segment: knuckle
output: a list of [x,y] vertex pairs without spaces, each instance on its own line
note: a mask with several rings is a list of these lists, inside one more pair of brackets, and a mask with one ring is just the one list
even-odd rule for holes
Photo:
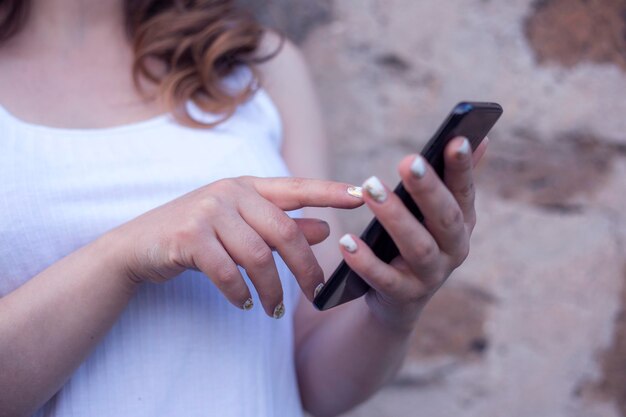
[[252,245],[249,250],[249,255],[251,263],[255,266],[264,267],[273,262],[273,255],[271,251],[267,245],[261,243],[257,243]]
[[219,180],[211,184],[211,190],[221,196],[236,195],[237,191],[238,190],[247,186],[252,183],[252,180],[247,177],[238,177],[236,178],[227,178]]
[[217,192],[223,191],[231,186],[232,180],[230,179],[221,179],[210,184],[207,188],[208,190],[215,191],[219,191]]
[[213,194],[209,194],[202,197],[197,203],[197,208],[199,212],[195,217],[200,216],[213,215],[219,212],[224,208],[224,202],[221,197]]
[[233,179],[233,180],[243,184],[251,184],[254,182],[255,178],[255,177],[248,175],[244,175]]
[[458,198],[463,200],[464,201],[473,201],[475,194],[475,188],[473,182],[470,182],[460,187],[455,190],[455,194]]
[[232,188],[236,188],[243,191],[239,192],[244,192],[243,190],[256,190],[255,183],[259,178],[251,176],[241,176],[230,180],[232,184],[231,185]]
[[293,177],[289,178],[289,186],[295,190],[299,190],[305,187],[306,181],[304,178],[296,177]]
[[437,256],[437,249],[434,244],[428,243],[422,243],[415,246],[414,250],[414,258],[422,264],[427,264],[433,262]]
[[447,230],[459,228],[458,227],[463,224],[463,214],[459,207],[449,207],[444,210],[440,218],[440,223],[443,228]]
[[227,291],[232,290],[238,286],[240,282],[240,275],[238,270],[235,266],[229,265],[224,264],[219,267],[214,278],[218,287],[222,290]]
[[300,229],[296,223],[296,222],[286,216],[284,216],[282,215],[276,219],[276,229],[278,234],[281,239],[288,242],[292,242],[296,240],[300,237],[301,233]]
[[300,196],[300,201],[302,198],[301,196],[308,194],[310,191],[309,185],[311,180],[305,178],[293,177],[289,179],[289,187],[295,196]]
[[203,228],[203,224],[199,217],[192,215],[186,219],[184,223],[174,231],[173,236],[173,246],[177,248],[181,246],[184,246],[193,241],[200,233]]

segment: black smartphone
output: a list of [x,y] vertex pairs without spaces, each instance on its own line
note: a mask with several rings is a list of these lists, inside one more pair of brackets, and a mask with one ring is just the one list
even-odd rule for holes
[[[421,153],[434,169],[440,177],[443,177],[444,167],[444,150],[449,141],[456,137],[461,136],[467,137],[474,151],[491,129],[504,111],[499,104],[482,102],[461,102],[455,106],[447,118],[424,148]],[[320,310],[326,310],[357,298],[363,295],[370,289],[369,285],[354,272],[343,260],[314,299],[314,305]],[[392,239],[379,222],[374,218],[361,235],[361,239],[372,248],[373,252],[382,260],[388,263],[399,255],[399,251]],[[394,191],[419,221],[423,223],[423,216],[418,207],[400,182]]]

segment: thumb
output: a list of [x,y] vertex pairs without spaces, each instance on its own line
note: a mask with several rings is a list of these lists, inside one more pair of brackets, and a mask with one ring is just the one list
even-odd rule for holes
[[314,245],[319,243],[325,240],[329,236],[330,232],[330,228],[327,222],[320,219],[308,218],[296,218],[294,220],[304,235],[309,245]]

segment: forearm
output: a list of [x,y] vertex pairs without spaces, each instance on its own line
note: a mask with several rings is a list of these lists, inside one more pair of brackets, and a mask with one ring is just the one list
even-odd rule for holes
[[296,361],[300,390],[305,408],[315,416],[333,416],[345,411],[368,398],[395,375],[405,357],[413,326],[408,322],[393,327],[373,314],[363,297],[345,305],[324,313],[325,317],[317,323],[298,347]]
[[48,268],[8,295],[0,299],[0,416],[16,416],[29,415],[55,394],[111,327],[134,293],[136,285],[125,276],[114,245],[107,234],[96,241],[76,251]]

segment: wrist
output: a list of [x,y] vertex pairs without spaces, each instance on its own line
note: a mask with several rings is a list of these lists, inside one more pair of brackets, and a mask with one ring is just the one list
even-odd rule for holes
[[415,327],[420,314],[428,300],[427,298],[414,303],[401,305],[393,304],[386,301],[376,291],[371,291],[365,295],[365,303],[373,319],[383,327],[393,332],[405,334],[411,333]]
[[109,269],[115,276],[120,278],[120,281],[133,292],[143,281],[135,272],[132,263],[132,253],[131,246],[126,244],[125,234],[118,228],[108,232],[101,236],[92,244],[95,250],[103,259]]

